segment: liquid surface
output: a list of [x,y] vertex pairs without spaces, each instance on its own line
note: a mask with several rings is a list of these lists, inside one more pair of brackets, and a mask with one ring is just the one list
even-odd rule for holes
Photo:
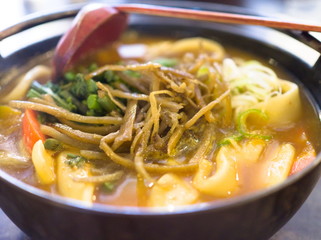
[[[86,201],[121,206],[173,207],[223,199],[241,195],[278,184],[310,163],[316,155],[312,139],[316,139],[310,131],[313,112],[302,112],[301,106],[309,103],[298,95],[297,85],[288,81],[290,76],[257,58],[234,49],[225,49],[219,44],[213,41],[199,38],[180,40],[146,38],[130,33],[123,41],[90,56],[71,71],[73,79],[63,78],[57,87],[75,93],[75,75],[79,72],[86,82],[91,78],[99,88],[79,101],[85,112],[79,108],[67,110],[83,116],[101,118],[108,115],[114,119],[112,124],[83,122],[79,123],[68,115],[62,116],[37,108],[34,103],[63,108],[58,101],[42,96],[36,101],[30,97],[23,97],[27,102],[23,107],[17,103],[6,103],[15,110],[1,116],[1,167],[11,174],[25,182],[53,193]],[[53,179],[49,184],[40,179],[34,158],[35,147],[30,153],[24,146],[22,123],[25,108],[35,110],[42,117],[44,112],[56,118],[41,120],[41,130],[47,138],[56,138],[63,146],[63,150],[45,150],[52,158]],[[100,99],[93,108],[89,106],[89,95]],[[108,95],[109,108],[100,100]],[[273,116],[274,108],[284,114]],[[268,106],[270,101],[276,101],[276,105],[272,107]],[[56,93],[62,98],[66,96],[61,91]],[[126,119],[119,123],[117,118]],[[107,175],[115,177],[110,181]],[[278,105],[286,107],[278,110]],[[54,131],[60,132],[59,137]]]

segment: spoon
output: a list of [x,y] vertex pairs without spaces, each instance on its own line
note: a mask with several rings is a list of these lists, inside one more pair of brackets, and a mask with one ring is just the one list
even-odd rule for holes
[[62,37],[58,43],[53,57],[54,77],[56,79],[62,75],[66,71],[86,53],[90,51],[112,43],[118,39],[127,26],[127,14],[123,13],[112,7],[99,5],[95,4],[91,4],[84,7],[80,10],[73,22],[71,27]]

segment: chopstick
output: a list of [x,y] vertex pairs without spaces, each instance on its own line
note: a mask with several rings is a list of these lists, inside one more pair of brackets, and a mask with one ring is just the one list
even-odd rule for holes
[[118,9],[118,10],[127,13],[150,15],[168,17],[186,19],[206,21],[235,24],[257,25],[275,28],[297,30],[304,31],[308,31],[321,32],[321,26],[317,25],[306,24],[297,22],[274,19],[262,17],[246,15],[218,12],[202,10],[196,10],[180,8],[172,7],[168,7],[145,4],[121,4],[114,7]]

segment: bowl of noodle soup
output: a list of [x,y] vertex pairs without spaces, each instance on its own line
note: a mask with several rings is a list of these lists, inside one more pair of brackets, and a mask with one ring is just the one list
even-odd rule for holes
[[[121,38],[111,45],[89,54],[78,63],[53,81],[52,61],[55,49],[62,33],[33,42],[1,57],[1,109],[1,113],[0,172],[0,206],[13,222],[34,239],[267,239],[283,226],[299,208],[312,190],[320,175],[319,139],[321,134],[319,114],[320,98],[318,52],[288,33],[261,27],[238,26],[149,16],[132,16],[129,21],[129,26]],[[36,18],[29,25],[61,24],[63,18],[72,17],[79,11],[75,9]],[[21,29],[12,27],[12,36],[4,39],[10,43]],[[219,6],[208,4],[213,10]],[[293,52],[293,48],[305,50]]]

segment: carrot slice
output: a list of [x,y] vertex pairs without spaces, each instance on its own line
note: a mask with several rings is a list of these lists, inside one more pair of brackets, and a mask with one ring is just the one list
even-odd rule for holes
[[298,156],[295,162],[293,163],[290,174],[291,175],[296,173],[299,172],[306,167],[315,159],[316,155],[316,153],[312,145],[310,144],[308,144],[304,149]]
[[40,124],[37,119],[36,112],[30,109],[26,109],[25,112],[22,122],[23,140],[26,147],[31,154],[34,144],[39,140],[45,141],[45,137],[44,135],[40,130]]

